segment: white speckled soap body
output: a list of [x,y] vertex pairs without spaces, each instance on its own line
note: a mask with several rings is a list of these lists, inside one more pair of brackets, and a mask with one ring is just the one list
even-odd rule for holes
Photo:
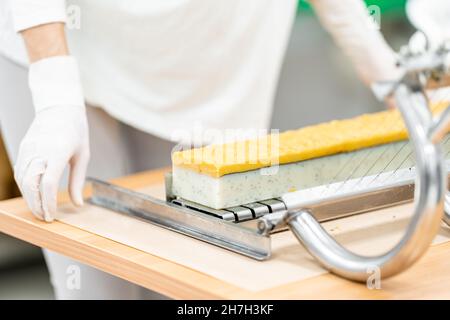
[[[182,198],[216,209],[220,209],[272,198],[279,197],[288,192],[341,181],[351,178],[357,178],[414,166],[414,157],[409,143],[402,141],[359,150],[352,152],[344,153],[288,164],[280,165],[274,174],[270,175],[262,174],[266,171],[256,170],[239,173],[230,174],[217,178],[177,166],[173,166],[173,193]],[[450,150],[450,135],[446,136],[444,147],[444,151],[447,158]]]

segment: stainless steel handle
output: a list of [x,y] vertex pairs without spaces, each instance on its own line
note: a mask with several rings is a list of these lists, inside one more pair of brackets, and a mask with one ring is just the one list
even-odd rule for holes
[[[398,106],[405,121],[414,150],[416,161],[416,170],[417,174],[414,200],[415,204],[414,213],[403,237],[392,249],[382,255],[370,257],[358,255],[341,246],[334,238],[330,236],[308,210],[300,208],[290,208],[285,217],[285,221],[302,245],[325,267],[333,273],[352,280],[361,281],[366,281],[376,267],[381,276],[385,278],[396,274],[406,269],[419,259],[428,248],[439,229],[443,214],[446,185],[445,172],[445,165],[440,145],[441,135],[433,134],[436,130],[434,124],[439,123],[439,128],[444,120],[434,119],[429,109],[423,92],[405,84],[400,83],[396,88],[394,93]],[[446,112],[441,116],[446,118],[446,123],[448,113]],[[448,204],[450,210],[450,196]]]
[[[388,96],[394,96],[398,107],[405,122],[413,148],[416,161],[416,171],[414,195],[414,212],[404,235],[396,245],[385,253],[377,256],[364,256],[353,253],[342,246],[322,228],[320,224],[307,209],[308,200],[295,198],[282,197],[289,201],[286,212],[280,217],[263,217],[258,225],[260,232],[266,233],[282,223],[286,223],[303,246],[325,267],[337,275],[356,281],[366,281],[375,269],[385,278],[396,274],[406,269],[419,259],[428,248],[439,229],[442,218],[450,226],[450,193],[446,197],[446,167],[441,148],[441,142],[450,122],[450,112],[448,108],[440,115],[433,118],[425,91],[431,80],[438,86],[445,86],[443,79],[450,75],[450,42],[444,44],[436,50],[430,50],[417,54],[408,50],[403,53],[398,63],[405,71],[400,79],[390,82],[379,83],[373,87],[374,92],[381,101]],[[444,203],[447,211],[444,217]]]

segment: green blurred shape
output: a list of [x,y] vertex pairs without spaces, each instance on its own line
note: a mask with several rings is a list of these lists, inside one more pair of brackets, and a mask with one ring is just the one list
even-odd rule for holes
[[[366,5],[378,5],[380,8],[382,13],[388,13],[403,14],[404,12],[405,2],[406,4],[407,0],[365,0]],[[302,14],[307,13],[312,11],[310,6],[307,0],[299,0],[298,7],[298,13]],[[338,1],[340,0],[335,0]]]

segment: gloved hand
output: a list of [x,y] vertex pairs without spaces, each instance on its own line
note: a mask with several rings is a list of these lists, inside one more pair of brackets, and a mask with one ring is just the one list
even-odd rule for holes
[[17,162],[14,167],[15,179],[28,205],[35,216],[48,222],[52,221],[56,212],[59,182],[66,165],[70,164],[69,189],[70,195],[73,203],[79,206],[83,204],[82,192],[89,156],[89,147],[88,128],[82,91],[76,62],[73,57],[63,56],[41,60],[31,65],[29,73],[29,82],[36,112],[36,116],[21,143]]
[[[417,29],[425,34],[429,43],[430,48],[436,48],[441,45],[446,41],[450,40],[450,2],[447,0],[408,0],[406,7],[406,12],[409,20]],[[416,33],[416,38],[419,37],[420,33]]]
[[[310,0],[311,5],[313,6],[324,28],[330,33],[337,44],[350,59],[357,72],[366,85],[372,87],[380,82],[385,82],[394,81],[400,78],[403,72],[397,65],[397,55],[385,41],[377,25],[373,21],[370,17],[368,10],[362,0]],[[390,98],[385,100],[385,105],[390,109],[395,108],[395,103],[394,99]]]
[[396,65],[397,59],[396,54],[386,42],[383,37],[377,25],[371,20],[368,10],[362,0],[309,0],[323,26],[330,33],[337,44],[350,59],[357,71],[361,79],[369,86],[376,82],[396,80],[402,73]]

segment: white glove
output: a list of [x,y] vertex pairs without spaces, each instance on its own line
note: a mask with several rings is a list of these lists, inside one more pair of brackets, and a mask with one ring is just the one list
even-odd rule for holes
[[413,25],[427,36],[431,48],[435,48],[443,44],[443,42],[450,39],[450,1],[446,0],[409,0],[407,3],[406,10],[408,18]]
[[62,56],[41,60],[31,65],[29,73],[29,82],[36,112],[36,116],[21,143],[17,162],[14,168],[16,181],[28,205],[35,216],[48,222],[52,221],[56,212],[59,182],[66,165],[70,164],[69,189],[70,195],[73,203],[79,206],[83,204],[82,192],[89,156],[89,147],[88,128],[82,91],[76,62],[74,58],[69,56]]
[[360,76],[367,85],[371,85],[375,82],[396,80],[401,75],[401,71],[396,65],[397,58],[395,53],[386,42],[378,28],[370,17],[367,9],[362,0],[309,0],[324,27],[333,37],[337,44],[350,59],[357,70]]

